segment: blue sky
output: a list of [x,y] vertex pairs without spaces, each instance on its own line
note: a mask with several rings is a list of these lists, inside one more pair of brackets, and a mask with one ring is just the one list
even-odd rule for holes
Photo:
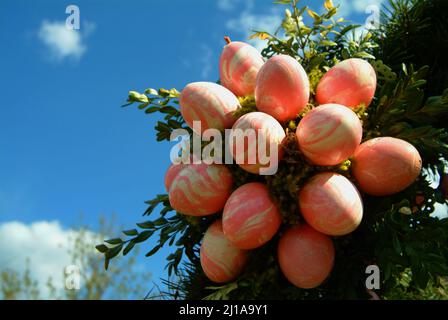
[[[14,221],[33,233],[33,223],[46,222],[63,237],[65,230],[79,224],[81,214],[84,222],[96,229],[99,217],[116,215],[118,223],[128,228],[145,219],[140,215],[146,207],[143,201],[164,192],[163,177],[169,162],[169,143],[156,143],[154,128],[156,117],[147,116],[132,106],[127,109],[119,108],[126,98],[128,90],[143,90],[149,87],[175,87],[180,90],[191,81],[217,81],[219,54],[224,43],[221,37],[228,35],[235,40],[246,40],[251,29],[274,29],[280,21],[284,7],[272,4],[270,0],[245,1],[241,0],[147,1],[78,0],[74,2],[41,0],[1,0],[0,5],[0,37],[2,44],[0,55],[0,86],[2,100],[0,110],[0,226]],[[347,0],[343,11],[346,17],[362,23],[367,16],[364,11],[367,4],[377,4],[382,1]],[[68,4],[76,4],[80,9],[81,28],[77,31],[65,31],[60,28],[67,17],[65,10]],[[141,263],[156,279],[164,275],[166,249],[150,260],[141,258]],[[3,254],[3,260],[14,266],[21,264],[21,260],[16,263]],[[6,243],[0,243],[0,253],[5,251]]]

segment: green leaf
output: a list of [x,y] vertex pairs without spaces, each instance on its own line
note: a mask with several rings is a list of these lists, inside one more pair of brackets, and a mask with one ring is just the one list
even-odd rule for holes
[[136,224],[139,228],[144,229],[151,229],[155,226],[154,225],[153,221],[145,221],[147,222],[139,223]]
[[126,256],[134,247],[136,243],[134,241],[130,241],[127,245],[123,251],[123,256]]
[[138,93],[139,92],[134,91],[130,91],[129,94],[129,101],[134,101],[141,102],[145,103],[148,102],[148,97],[146,95]]
[[112,245],[120,244],[124,241],[120,238],[115,238],[113,239],[105,240],[105,242]]
[[111,259],[115,257],[122,249],[123,244],[121,244],[109,249],[105,254],[106,259],[110,260]]
[[158,91],[152,88],[149,88],[145,90],[145,93],[149,95],[158,95]]
[[330,47],[339,45],[336,42],[328,40],[323,40],[319,42],[318,45],[321,46],[328,46]]
[[100,244],[94,247],[99,251],[99,252],[104,253],[109,249],[107,246],[103,244]]
[[140,243],[146,240],[153,234],[155,230],[147,230],[142,232],[135,238],[132,240],[136,243]]
[[358,58],[369,59],[374,59],[376,58],[372,55],[366,52],[362,51],[360,52],[358,52],[354,54],[354,57]]
[[162,246],[158,245],[156,246],[145,255],[147,257],[154,255],[161,247]]
[[134,236],[138,234],[138,231],[135,229],[131,229],[129,230],[122,231],[124,232],[122,233],[128,236]]
[[158,107],[152,106],[154,107],[150,107],[145,110],[145,113],[148,114],[156,112],[160,110],[160,108]]

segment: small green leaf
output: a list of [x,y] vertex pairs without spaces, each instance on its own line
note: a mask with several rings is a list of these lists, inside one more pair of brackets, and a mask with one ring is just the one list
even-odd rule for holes
[[126,256],[134,247],[135,246],[135,242],[131,241],[127,244],[127,245],[123,251],[123,256]]
[[138,234],[138,231],[135,229],[131,229],[129,230],[122,231],[124,232],[122,233],[128,236],[134,236]]
[[115,257],[121,251],[123,244],[121,244],[109,249],[105,254],[106,259],[110,259],[109,260]]
[[100,244],[94,247],[99,251],[99,252],[104,253],[109,249],[107,246],[103,244]]
[[156,90],[152,88],[149,88],[145,90],[145,93],[149,95],[158,95],[158,94],[157,90]]
[[156,246],[145,255],[147,257],[154,255],[161,247],[162,246],[158,245]]
[[320,41],[318,45],[321,46],[327,46],[331,47],[333,46],[337,46],[337,43],[333,41],[327,40],[323,40],[321,41]]
[[118,238],[114,238],[114,239],[105,240],[106,243],[114,245],[121,244],[123,242],[122,239]]
[[362,51],[360,52],[358,52],[354,54],[354,57],[358,58],[369,59],[374,59],[376,58],[372,55],[366,52]]
[[148,239],[154,232],[156,230],[147,230],[142,232],[135,238],[132,240],[136,243],[139,243],[144,241]]
[[160,108],[158,107],[152,106],[154,107],[150,107],[145,110],[145,113],[148,114],[156,112],[160,110]]
[[147,222],[139,223],[136,224],[139,228],[144,229],[151,229],[155,226],[154,225],[153,221],[145,221]]

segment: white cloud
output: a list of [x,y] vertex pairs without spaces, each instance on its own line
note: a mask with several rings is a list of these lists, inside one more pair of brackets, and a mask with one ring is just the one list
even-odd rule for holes
[[386,1],[384,0],[333,0],[334,6],[341,5],[338,12],[338,16],[340,16],[349,19],[351,15],[356,13],[359,14],[370,14],[370,11],[366,12],[369,7],[373,5],[377,6],[381,9],[381,5]]
[[[256,14],[253,12],[254,2],[249,0],[246,4],[246,8],[243,10],[238,18],[229,20],[226,25],[229,30],[240,34],[244,37],[243,41],[247,41],[249,36],[252,34],[253,30],[271,32],[269,33],[274,33],[281,23],[282,19],[280,8],[280,6],[274,6],[268,13],[260,14]],[[266,42],[261,40],[248,40],[249,44],[250,43],[260,50],[266,45]]]
[[[7,269],[14,270],[20,273],[25,271],[27,258],[31,264],[29,265],[31,277],[38,281],[40,294],[44,298],[48,297],[49,292],[46,286],[47,281],[51,277],[56,289],[61,290],[64,288],[64,278],[63,273],[66,266],[73,264],[68,251],[73,248],[73,240],[77,237],[78,232],[70,229],[63,229],[60,224],[56,221],[49,222],[45,221],[36,222],[28,225],[15,221],[0,224],[0,269]],[[95,244],[99,243],[99,239],[89,232],[88,237],[92,239],[92,249]]]
[[201,56],[200,61],[202,66],[201,75],[202,79],[206,79],[209,77],[213,67],[216,63],[216,62],[213,58],[214,56],[213,51],[211,47],[205,44],[201,44],[200,46],[201,52]]
[[38,37],[49,50],[51,58],[58,61],[68,58],[73,58],[78,60],[83,56],[87,49],[87,45],[85,43],[85,38],[89,36],[93,31],[95,27],[94,23],[87,22],[82,25],[80,30],[72,30],[66,27],[65,21],[60,22],[60,21],[51,22],[44,20],[38,32]]
[[236,4],[240,1],[238,0],[218,0],[217,3],[217,7],[222,10],[227,11],[229,11],[235,8]]

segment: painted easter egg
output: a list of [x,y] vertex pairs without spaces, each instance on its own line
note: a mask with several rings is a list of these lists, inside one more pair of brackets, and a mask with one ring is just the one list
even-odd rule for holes
[[303,217],[309,225],[318,231],[327,235],[336,236],[345,235],[355,230],[361,222],[363,214],[363,205],[361,196],[355,186],[345,176],[332,172],[323,172],[314,176],[304,185],[299,194],[299,206]]
[[[200,134],[207,129],[212,128],[222,131],[227,128],[231,128],[235,120],[233,113],[240,105],[237,97],[228,89],[218,84],[210,82],[195,82],[187,85],[182,91],[179,98],[180,110],[183,117],[188,125],[198,134]],[[193,121],[200,121],[201,130],[197,130],[193,125]]]
[[272,116],[279,121],[282,122],[296,118],[299,113],[306,107],[309,99],[309,81],[306,73],[302,66],[292,57],[285,55],[278,55],[271,58],[263,65],[258,73],[255,89],[255,96],[257,109]]
[[[280,123],[271,116],[261,112],[251,112],[240,117],[233,126],[229,138],[229,143],[230,151],[237,164],[241,166],[246,171],[257,174],[275,174],[278,163],[281,159],[283,153],[281,147],[281,145],[285,137],[285,133]],[[269,169],[275,169],[275,172],[270,172]]]
[[333,267],[335,254],[335,250],[331,238],[315,230],[307,225],[293,226],[285,232],[280,239],[278,247],[278,258],[280,267],[282,272],[291,283],[300,288],[307,289],[314,288],[322,284],[329,275]]
[[169,191],[171,185],[174,179],[177,175],[186,165],[182,163],[178,163],[180,164],[171,164],[166,172],[164,180],[166,190]]
[[254,182],[245,184],[234,191],[226,203],[223,212],[223,231],[227,238],[237,247],[241,249],[253,249],[261,246],[270,240],[275,235],[279,228],[281,223],[281,215],[276,205],[271,199],[267,186],[262,183]]
[[415,147],[409,143],[403,140],[391,137],[381,137],[369,140],[361,144],[357,149],[353,157],[352,172],[361,190],[371,195],[378,196],[384,196],[393,194],[402,191],[414,182],[420,174],[422,163],[420,155]]
[[352,155],[361,142],[362,136],[362,125],[356,114],[351,110],[341,105],[333,104],[326,104],[315,108],[306,114],[299,124],[296,132],[299,148],[308,160],[316,165],[325,166],[332,166],[340,163]]
[[181,170],[176,176],[172,182],[169,191],[169,200],[172,207],[177,211],[185,215],[198,216],[203,216],[215,213],[223,209],[225,203],[230,195],[233,182],[232,174],[226,166],[214,164],[209,165],[203,163],[188,165]]
[[356,108],[362,104],[369,106],[375,94],[377,80],[375,71],[369,63],[361,59],[356,58],[352,58],[340,62],[333,67],[323,76],[318,85],[316,91],[316,99],[319,104],[325,104],[334,103],[343,105],[352,108]]
[[247,257],[247,252],[236,247],[227,239],[222,230],[222,224],[220,219],[211,225],[207,230],[204,236],[200,249],[200,261],[203,271],[210,280],[217,283],[224,283],[235,279],[242,271],[245,265]]
[[220,76],[221,84],[238,96],[254,95],[255,82],[258,72],[264,63],[263,58],[257,49],[246,43],[236,41],[238,42],[229,42],[223,49],[220,59]]

